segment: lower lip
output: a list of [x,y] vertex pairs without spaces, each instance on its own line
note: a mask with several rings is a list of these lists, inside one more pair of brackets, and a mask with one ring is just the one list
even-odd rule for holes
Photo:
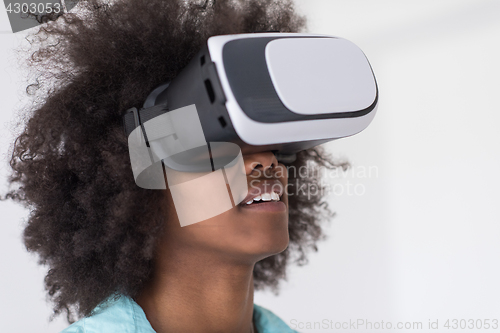
[[286,205],[281,201],[276,201],[274,202],[264,202],[256,204],[253,204],[247,205],[248,204],[240,205],[240,207],[254,211],[276,212],[281,212],[286,211]]

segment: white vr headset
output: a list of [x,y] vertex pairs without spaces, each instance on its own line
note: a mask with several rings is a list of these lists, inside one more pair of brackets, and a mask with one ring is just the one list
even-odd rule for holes
[[[136,136],[150,151],[151,164],[160,160],[167,166],[175,170],[193,172],[202,171],[207,165],[214,171],[217,163],[224,166],[233,161],[238,154],[265,151],[273,151],[281,163],[293,162],[296,153],[331,140],[354,135],[367,127],[375,115],[378,102],[378,88],[372,69],[363,52],[354,43],[341,38],[322,35],[294,33],[251,33],[210,37],[207,43],[174,80],[163,84],[150,93],[141,109],[131,108],[124,114],[124,126],[130,145],[132,136]],[[213,159],[217,152],[206,149],[206,143],[221,142],[232,143],[237,146],[226,145],[219,153],[218,163]],[[208,164],[196,162],[209,160]]]

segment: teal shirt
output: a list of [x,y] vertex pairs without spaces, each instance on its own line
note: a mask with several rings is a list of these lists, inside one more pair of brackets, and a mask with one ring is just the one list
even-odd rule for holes
[[[117,300],[111,300],[104,304],[96,308],[93,315],[82,319],[74,323],[60,333],[155,333],[142,309],[131,297],[122,296]],[[272,312],[266,309],[254,304],[253,317],[258,333],[297,333],[297,331],[293,330],[284,322]]]

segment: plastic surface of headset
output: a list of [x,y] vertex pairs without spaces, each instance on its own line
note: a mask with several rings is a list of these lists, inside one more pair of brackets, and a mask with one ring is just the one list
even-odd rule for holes
[[[236,144],[243,154],[262,151],[273,151],[281,162],[293,162],[296,152],[336,139],[353,135],[365,129],[372,120],[376,112],[378,101],[378,89],[372,69],[363,52],[353,43],[341,38],[321,35],[292,33],[253,33],[246,34],[214,36],[208,39],[207,43],[173,81],[162,84],[147,97],[142,109],[131,108],[124,114],[124,127],[130,143],[130,136],[135,129],[138,136],[142,133],[146,146],[150,148],[152,140],[160,140],[154,150],[157,157],[152,160],[162,160],[165,165],[175,170],[196,172],[204,169],[200,165],[193,167],[193,160],[204,160],[204,143],[225,142]],[[230,162],[240,150],[229,149],[219,155],[228,157],[220,163]],[[187,112],[164,117],[174,110],[188,110],[189,105],[194,113],[189,116]],[[178,147],[161,150],[173,142]],[[163,115],[163,121],[154,122]],[[168,135],[170,140],[160,139]]]

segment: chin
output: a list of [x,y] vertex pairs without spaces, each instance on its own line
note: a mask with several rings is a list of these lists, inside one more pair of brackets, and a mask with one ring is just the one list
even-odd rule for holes
[[247,264],[252,264],[267,257],[280,253],[286,249],[289,243],[288,216],[288,207],[271,211],[260,208],[256,210],[238,206],[222,214],[205,221],[184,227],[178,227],[171,231],[171,235],[175,234],[182,239],[182,243],[195,247],[201,247],[210,252],[218,253],[219,256],[228,258],[232,261]]
[[233,237],[233,246],[239,250],[235,251],[247,255],[253,259],[253,261],[258,261],[270,256],[280,253],[286,249],[289,243],[288,220],[288,214],[262,214],[267,216],[259,216],[259,214],[254,214],[257,216],[247,216],[240,218],[235,226]]

